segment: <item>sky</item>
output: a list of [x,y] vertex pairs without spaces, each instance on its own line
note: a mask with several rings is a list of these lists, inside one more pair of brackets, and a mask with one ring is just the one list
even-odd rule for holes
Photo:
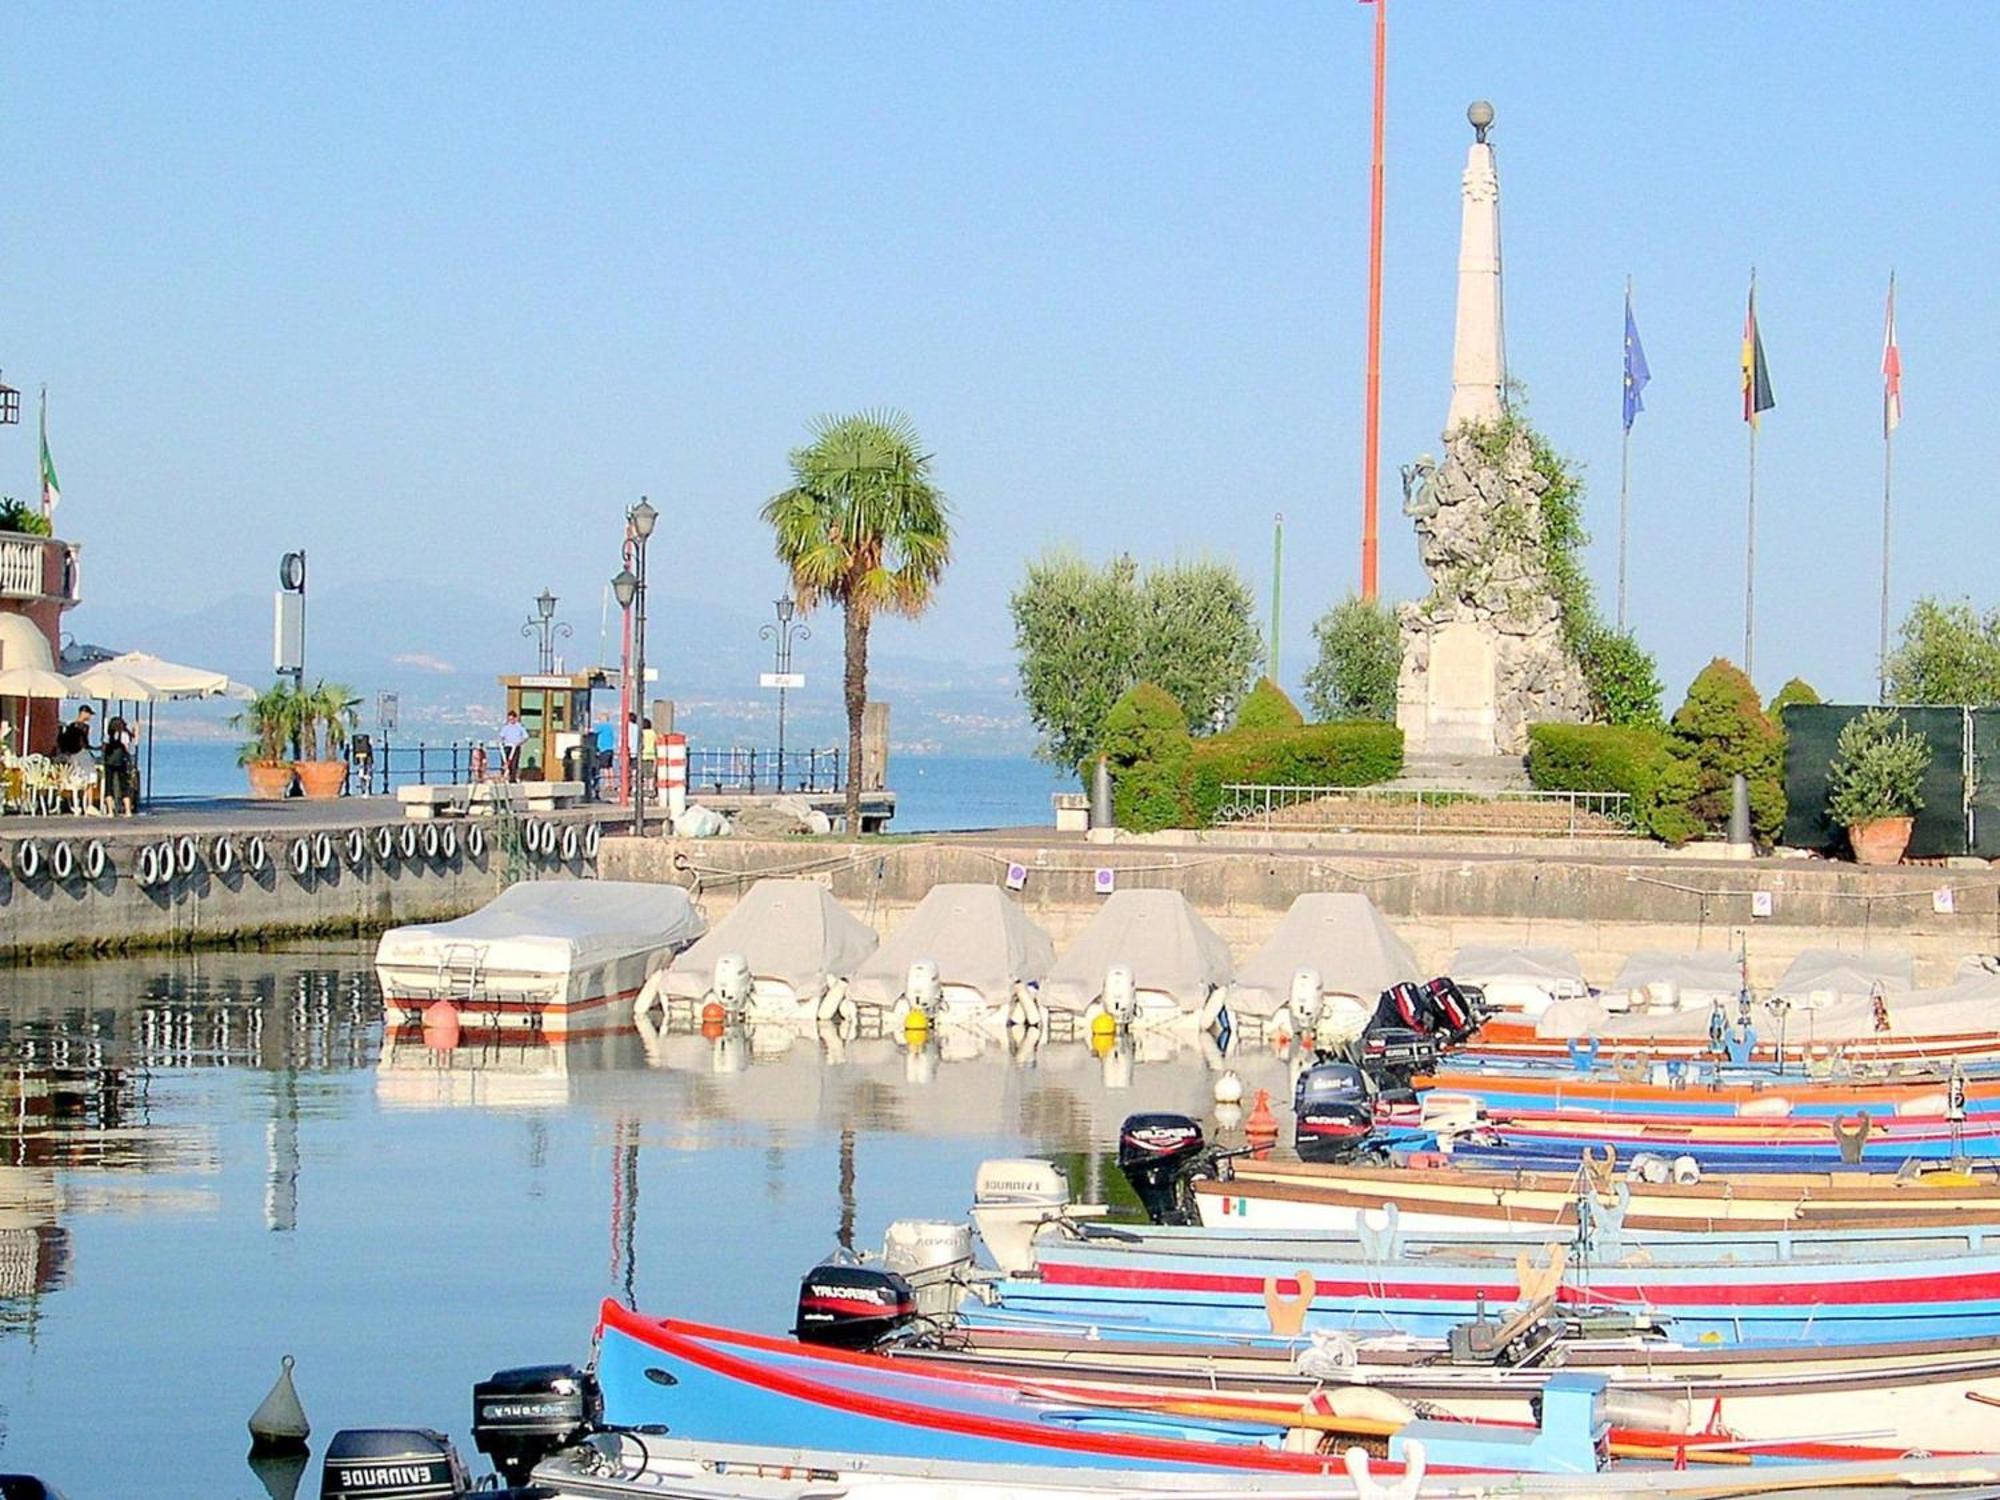
[[[85,602],[73,628],[270,589],[282,550],[307,547],[316,585],[407,580],[409,610],[379,627],[423,650],[425,579],[449,578],[497,599],[494,630],[510,634],[545,584],[591,636],[626,508],[643,492],[663,511],[653,576],[677,600],[659,628],[700,632],[706,604],[761,608],[782,583],[757,514],[815,415],[888,404],[915,418],[956,514],[955,561],[928,619],[880,628],[889,649],[965,664],[1009,657],[1008,593],[1040,549],[1232,558],[1268,597],[1273,513],[1285,513],[1284,677],[1306,668],[1311,621],[1358,580],[1372,10],[1362,4],[373,4],[76,6],[29,1],[0,9],[0,377],[29,393],[24,424],[0,431],[0,493],[36,494],[33,396],[46,383],[64,496],[58,530],[86,544]],[[1990,74],[2000,55],[2000,8],[1978,5],[1471,4],[1392,0],[1383,405],[1383,593],[1401,600],[1426,589],[1395,471],[1438,443],[1447,403],[1465,104],[1490,98],[1502,186],[1508,355],[1536,422],[1588,477],[1589,564],[1607,615],[1615,584],[1622,293],[1628,274],[1654,378],[1632,439],[1631,616],[1676,700],[1708,657],[1741,654],[1746,456],[1736,358],[1752,265],[1775,397],[1758,449],[1758,681],[1767,694],[1800,673],[1833,698],[1872,695],[1881,543],[1880,345],[1884,283],[1897,269],[1906,415],[1896,445],[1895,615],[1920,591],[1996,603],[1991,413],[2000,335]]]

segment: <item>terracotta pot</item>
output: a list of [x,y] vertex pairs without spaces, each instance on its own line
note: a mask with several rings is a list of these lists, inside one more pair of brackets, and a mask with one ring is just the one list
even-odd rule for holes
[[287,796],[293,774],[292,764],[287,761],[261,761],[248,763],[245,768],[247,772],[251,798],[261,800],[279,800]]
[[1851,825],[1848,829],[1848,836],[1857,862],[1865,865],[1890,866],[1900,863],[1909,843],[1915,818],[1907,816],[1875,819],[1863,824]]
[[298,775],[303,795],[309,799],[324,800],[338,797],[347,775],[348,762],[344,760],[329,761],[301,761],[293,764]]

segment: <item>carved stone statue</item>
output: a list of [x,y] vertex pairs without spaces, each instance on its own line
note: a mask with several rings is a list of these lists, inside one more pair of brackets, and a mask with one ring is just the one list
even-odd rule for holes
[[1436,514],[1437,506],[1432,494],[1437,472],[1437,464],[1433,455],[1426,453],[1410,464],[1401,466],[1401,471],[1404,498],[1403,513],[1413,518],[1427,518]]

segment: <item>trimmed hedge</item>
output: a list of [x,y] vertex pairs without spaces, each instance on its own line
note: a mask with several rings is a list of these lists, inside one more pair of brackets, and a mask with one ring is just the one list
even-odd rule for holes
[[1257,784],[1340,787],[1370,785],[1393,779],[1403,769],[1403,732],[1392,723],[1344,722],[1310,725],[1289,729],[1237,729],[1193,743],[1190,797],[1198,825],[1212,823],[1226,784]]
[[1240,730],[1296,729],[1304,726],[1304,716],[1283,689],[1266,675],[1260,678],[1239,707],[1233,729]]
[[1112,775],[1114,815],[1120,827],[1144,832],[1186,825],[1191,740],[1184,712],[1172,696],[1150,682],[1139,683],[1118,700],[1106,718],[1100,746]]
[[1622,792],[1631,796],[1635,829],[1673,843],[1684,842],[1700,831],[1700,825],[1682,816],[1678,807],[1662,806],[1662,790],[1671,790],[1678,780],[1670,735],[1663,729],[1646,726],[1620,726],[1549,723],[1529,726],[1528,770],[1532,785],[1541,790],[1581,792]]

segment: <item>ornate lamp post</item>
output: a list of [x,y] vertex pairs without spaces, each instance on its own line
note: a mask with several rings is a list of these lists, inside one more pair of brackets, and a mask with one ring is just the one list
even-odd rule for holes
[[[646,589],[646,546],[659,517],[645,496],[627,512],[627,530],[622,552],[624,566],[610,582],[622,610],[628,611],[628,637],[632,643],[631,671],[626,676],[626,688],[632,704],[627,721],[619,727],[621,772],[629,765],[632,751],[630,724],[644,720]],[[645,767],[641,766],[631,782],[635,833],[643,836],[645,829]]]
[[573,635],[572,627],[567,622],[559,622],[554,619],[555,609],[558,600],[546,586],[536,600],[537,613],[523,625],[521,632],[524,637],[538,638],[538,671],[545,676],[555,671],[554,641],[558,638],[566,638]]
[[786,693],[790,684],[793,640],[797,638],[810,639],[811,631],[803,622],[795,620],[796,606],[794,599],[787,594],[774,601],[776,621],[759,629],[760,638],[774,641],[774,680],[778,695],[776,791],[783,793],[786,707]]

